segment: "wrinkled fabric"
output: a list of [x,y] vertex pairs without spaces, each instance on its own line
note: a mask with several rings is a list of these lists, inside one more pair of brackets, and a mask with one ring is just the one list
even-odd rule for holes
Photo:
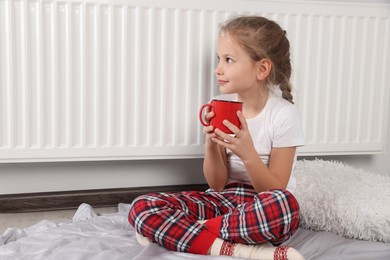
[[[135,232],[128,222],[127,217],[131,204],[119,204],[117,213],[98,215],[89,204],[82,204],[71,221],[57,224],[50,221],[44,220],[30,227],[24,229],[8,228],[0,238],[0,260],[7,260],[70,260],[84,260],[88,259],[99,260],[113,259],[118,260],[124,259],[147,260],[172,260],[195,259],[220,260],[220,257],[199,255],[169,251],[155,244],[144,247],[137,244],[135,237]],[[386,260],[390,259],[390,244],[386,243],[360,241],[343,238],[328,232],[314,232],[299,228],[292,238],[283,244],[291,245],[302,253],[308,260],[335,259],[352,260],[367,259]],[[237,260],[241,258],[223,257],[227,260]]]

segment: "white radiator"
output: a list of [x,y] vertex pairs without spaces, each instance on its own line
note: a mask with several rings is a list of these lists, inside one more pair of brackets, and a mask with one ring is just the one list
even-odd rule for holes
[[296,88],[294,95],[303,121],[307,145],[298,151],[303,155],[382,153],[387,135],[390,71],[390,4],[365,4],[361,1],[344,3],[317,1],[163,0],[128,0],[104,1],[92,0],[68,1],[0,0],[0,162],[174,158],[194,158],[203,156],[203,142],[202,127],[197,118],[198,108],[219,92],[213,73],[215,65],[215,40],[219,23],[232,15],[241,14],[258,14],[277,20],[287,31],[292,46],[293,66],[293,83]]

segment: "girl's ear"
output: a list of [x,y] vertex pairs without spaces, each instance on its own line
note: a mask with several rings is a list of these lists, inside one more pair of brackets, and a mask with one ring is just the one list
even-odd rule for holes
[[257,62],[256,63],[257,79],[259,80],[263,80],[267,78],[271,70],[272,66],[272,62],[268,59],[263,59]]

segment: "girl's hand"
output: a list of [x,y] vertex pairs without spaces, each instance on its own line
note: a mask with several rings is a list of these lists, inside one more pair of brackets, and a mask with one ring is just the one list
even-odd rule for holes
[[[210,144],[214,144],[211,142],[211,138],[215,138],[216,136],[216,134],[214,132],[214,126],[210,125],[209,126],[205,126],[203,129],[203,132],[206,136],[206,143]],[[205,121],[208,125],[209,124],[211,119],[215,116],[215,113],[213,111],[209,111],[209,107],[206,108]]]
[[241,111],[238,111],[237,114],[241,124],[241,130],[236,126],[227,120],[224,120],[223,124],[233,132],[234,136],[225,133],[217,128],[214,132],[216,136],[211,138],[212,141],[232,151],[236,155],[245,163],[246,158],[252,158],[253,153],[257,154],[256,150],[255,150],[251,136],[248,127],[246,120]]

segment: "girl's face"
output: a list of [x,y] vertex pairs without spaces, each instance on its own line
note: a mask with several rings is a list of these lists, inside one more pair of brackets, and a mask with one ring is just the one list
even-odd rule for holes
[[218,66],[215,68],[215,72],[221,92],[225,94],[235,93],[242,94],[249,91],[253,91],[254,89],[258,89],[260,83],[257,78],[255,62],[251,58],[236,42],[234,39],[227,34],[221,34],[218,40],[217,49]]

